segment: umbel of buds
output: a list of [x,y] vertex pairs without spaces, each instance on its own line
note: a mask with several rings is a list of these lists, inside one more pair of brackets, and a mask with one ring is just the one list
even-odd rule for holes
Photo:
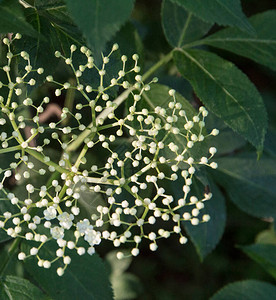
[[[13,238],[21,238],[32,242],[32,246],[29,250],[18,254],[20,261],[32,256],[37,258],[39,267],[49,268],[57,260],[63,260],[63,267],[57,268],[57,274],[61,276],[71,261],[71,255],[74,250],[80,255],[88,254],[93,255],[95,248],[103,240],[110,240],[116,248],[127,243],[131,244],[129,255],[138,256],[141,240],[148,240],[150,250],[156,251],[158,247],[157,241],[161,238],[167,238],[172,234],[179,234],[179,243],[184,244],[188,241],[181,229],[181,223],[188,222],[194,225],[209,221],[210,216],[202,213],[204,202],[211,198],[212,194],[203,192],[200,198],[191,194],[194,174],[202,164],[216,169],[218,164],[210,161],[217,151],[215,147],[211,147],[208,154],[204,153],[197,160],[193,154],[194,145],[204,141],[207,136],[219,134],[218,129],[213,129],[208,135],[205,128],[205,119],[208,114],[207,110],[202,106],[194,116],[189,116],[177,99],[175,90],[169,90],[167,106],[145,107],[142,99],[157,79],[145,84],[139,74],[138,55],[134,53],[131,64],[125,55],[121,56],[121,68],[113,78],[107,77],[107,69],[111,54],[118,50],[118,44],[114,45],[108,56],[102,56],[102,63],[100,67],[96,65],[89,49],[83,46],[78,50],[76,46],[72,44],[70,57],[65,57],[58,51],[54,54],[72,69],[75,84],[57,82],[52,75],[45,76],[45,81],[55,85],[55,95],[58,96],[71,90],[80,95],[75,99],[82,99],[71,109],[63,107],[58,121],[47,124],[42,121],[43,113],[51,103],[50,97],[44,97],[38,105],[28,96],[26,87],[36,85],[35,74],[43,76],[44,68],[33,69],[28,52],[12,53],[12,42],[22,36],[17,33],[12,40],[4,37],[3,42],[7,47],[7,64],[1,68],[7,76],[0,84],[0,88],[6,90],[7,98],[0,97],[0,128],[0,151],[1,161],[8,154],[15,158],[6,169],[0,169],[0,229]],[[15,77],[11,70],[12,59],[19,57],[26,63],[24,74]],[[43,246],[52,240],[56,246],[56,256],[48,260],[40,254]],[[95,210],[90,217],[83,217],[81,204],[84,193],[89,194],[90,204]],[[96,86],[81,83],[82,75],[93,69],[99,78]],[[166,188],[170,182],[182,182],[178,199]],[[95,149],[102,149],[101,161],[91,165],[88,158]],[[60,157],[57,161],[48,155],[50,146],[60,147]],[[74,52],[80,50],[85,61],[81,66],[74,63]],[[124,100],[128,101],[127,110],[124,115],[116,109]],[[134,82],[130,83],[125,79],[125,75],[133,73]],[[104,201],[95,205],[94,201],[99,194]],[[126,254],[119,251],[117,257],[121,260]],[[20,192],[15,188],[9,188],[11,180],[14,187],[21,186]],[[26,111],[30,113],[30,107],[33,113],[32,117],[26,117]],[[114,91],[123,91],[114,99]],[[41,184],[47,174],[48,182]],[[80,152],[75,151],[81,146]],[[38,176],[39,180],[32,180]]]

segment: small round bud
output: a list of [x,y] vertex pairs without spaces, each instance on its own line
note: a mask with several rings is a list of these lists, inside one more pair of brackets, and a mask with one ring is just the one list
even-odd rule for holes
[[133,248],[131,252],[131,253],[133,256],[137,256],[139,253],[139,249],[137,248]]
[[18,255],[18,259],[20,260],[24,260],[26,258],[26,254],[24,252],[20,252]]
[[118,252],[116,256],[118,257],[116,258],[120,260],[124,258],[124,254],[122,252]]

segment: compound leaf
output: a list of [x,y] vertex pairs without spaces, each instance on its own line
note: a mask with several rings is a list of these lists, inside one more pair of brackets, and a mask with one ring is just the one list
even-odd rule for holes
[[219,167],[214,173],[214,180],[223,187],[230,198],[240,209],[251,215],[258,217],[276,217],[276,189],[275,185],[276,175],[276,168],[275,159],[263,157],[257,162],[255,154],[245,154],[243,155],[237,155],[233,157],[216,158]]
[[95,53],[99,53],[104,50],[106,42],[110,40],[113,36],[127,20],[132,10],[134,4],[134,0],[84,0],[80,1],[70,0],[66,0],[68,10],[71,14],[73,19],[81,30],[89,45]]
[[[216,185],[211,181],[209,181],[209,188],[213,195],[211,199],[206,202],[204,202],[205,206],[202,210],[202,214],[206,214],[210,215],[210,220],[195,226],[188,222],[184,224],[185,228],[193,243],[201,260],[203,260],[216,246],[220,240],[224,231],[226,220],[226,213],[225,200],[222,194]],[[197,180],[193,178],[193,185],[196,190],[196,195],[199,199],[203,197],[204,191],[204,186]]]
[[264,139],[267,127],[267,115],[263,101],[255,86],[249,80],[246,75],[239,70],[235,65],[230,62],[225,60],[214,54],[200,50],[178,50],[174,52],[175,62],[181,74],[190,82],[199,98],[206,106],[210,110],[219,117],[222,118],[227,125],[246,139],[261,152],[263,147]]
[[213,23],[217,23],[219,25],[227,25],[237,27],[242,30],[252,34],[254,30],[248,21],[246,17],[242,11],[240,0],[179,0],[172,0],[182,6],[193,14],[207,22]]
[[5,0],[1,2],[0,7],[0,33],[18,33],[16,32],[27,34],[25,35],[35,36],[38,34],[37,33],[33,28],[25,19],[23,11],[23,7],[19,4],[19,1],[15,0]]
[[275,58],[276,48],[276,33],[274,29],[276,26],[276,10],[270,10],[256,15],[250,18],[250,22],[255,29],[257,35],[252,36],[235,28],[230,28],[224,29],[202,40],[203,43],[212,46],[230,51],[253,60],[258,63],[266,66],[276,71],[276,62]]
[[184,7],[180,6],[180,5],[169,0],[164,0],[162,7],[162,22],[163,28],[166,38],[172,47],[181,47],[187,43],[198,39],[206,34],[212,26],[212,24],[203,21],[187,11]]
[[46,300],[46,297],[39,288],[34,285],[27,280],[19,277],[9,275],[4,277],[0,278],[0,299],[3,300],[38,300],[36,299]]

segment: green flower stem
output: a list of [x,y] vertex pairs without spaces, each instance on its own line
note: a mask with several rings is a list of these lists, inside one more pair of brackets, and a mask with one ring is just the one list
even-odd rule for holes
[[173,51],[170,52],[159,60],[156,64],[151,67],[142,77],[142,81],[144,81],[148,79],[152,74],[162,66],[167,63],[172,59],[173,55]]
[[78,168],[81,162],[81,160],[85,155],[88,150],[89,149],[87,145],[84,145],[84,146],[78,157],[76,162],[75,163],[75,167]]
[[[121,104],[127,99],[129,95],[134,89],[134,87],[130,87],[130,88],[126,90],[116,98],[113,102],[114,106],[107,108],[99,114],[97,118],[96,119],[96,125],[100,119],[101,119],[105,120],[110,113],[112,112]],[[148,79],[154,72],[162,66],[167,63],[172,59],[172,55],[173,51],[171,51],[161,59],[154,65],[142,76],[142,80],[144,81]],[[89,127],[79,135],[77,139],[68,146],[67,151],[74,151],[83,143],[84,139],[88,137],[91,133],[91,128],[93,128],[93,122],[87,126]]]
[[[96,119],[96,125],[100,119],[106,119],[109,114],[114,111],[116,107],[122,103],[129,95],[134,89],[134,87],[132,87],[126,90],[121,94],[113,101],[114,107],[110,107],[105,109],[104,111],[100,113]],[[85,130],[79,135],[77,139],[68,146],[66,150],[69,152],[74,151],[82,144],[85,139],[85,138],[89,137],[90,134],[93,133],[91,129],[93,128],[95,129],[94,125],[93,127],[93,122],[91,122],[88,126],[86,130]]]
[[12,96],[13,92],[13,89],[10,89],[8,94],[7,101],[5,106],[8,107],[11,101]]
[[[67,188],[68,188],[66,184],[64,184],[63,187],[58,196],[59,196],[59,200],[60,198],[61,200],[66,192]],[[61,214],[62,214],[62,211],[59,205],[58,204],[57,209],[58,213]]]
[[0,154],[13,152],[16,151],[20,150],[23,148],[19,145],[15,146],[2,149],[0,149]]
[[[105,109],[104,111],[99,114],[97,118],[94,116],[93,120],[86,130],[80,134],[76,140],[72,144],[68,146],[67,150],[68,152],[75,151],[83,142],[89,135],[92,140],[95,135],[95,131],[90,130],[93,128],[95,129],[98,123],[101,119],[105,120],[110,113],[114,111],[117,107],[125,101],[129,95],[134,89],[134,87],[130,87],[117,97],[113,102],[113,106]],[[44,156],[36,151],[29,148],[24,149],[24,150],[38,160],[45,164],[49,166],[53,166],[58,173],[70,173],[70,171],[66,169],[51,161],[47,162],[44,161]],[[172,51],[171,51],[145,73],[142,78],[145,80],[149,77],[159,68],[168,62],[172,59]],[[75,165],[78,169],[82,159],[85,155],[88,149],[87,145],[84,146],[77,159]],[[24,140],[19,131],[17,125],[14,120],[10,120],[14,129],[19,133],[19,140],[21,143],[25,141]],[[20,145],[17,146],[8,148],[9,149],[1,149],[0,154],[10,151],[15,151],[21,149]],[[97,178],[90,177],[88,182],[99,183],[99,179]],[[66,191],[67,187],[64,186],[59,196],[63,196]],[[74,95],[68,95],[68,100],[71,104]],[[12,89],[10,91],[7,103],[9,103],[12,96]],[[149,167],[148,166],[141,171],[142,173],[146,171]],[[114,184],[110,180],[109,184]]]
[[108,179],[104,182],[101,181],[101,178],[93,177],[88,177],[86,178],[87,182],[87,183],[102,184],[113,185],[120,186],[120,184],[115,184],[115,181],[117,180],[111,180],[109,179],[108,181]]
[[35,133],[29,137],[26,141],[28,143],[30,143],[38,134],[38,132]]
[[[75,95],[75,89],[73,88],[69,88],[67,91],[65,99],[64,107],[69,108],[67,109],[71,112],[73,111],[73,107]],[[66,126],[68,123],[70,118],[70,114],[68,117],[62,120],[61,124],[64,126]],[[69,82],[70,86],[75,86],[76,84],[76,83],[75,79],[69,79]]]
[[18,141],[21,143],[25,142],[24,141],[24,140],[15,121],[10,119],[10,121],[14,130],[18,133]]
[[8,251],[8,255],[7,256],[3,262],[0,269],[0,276],[4,276],[3,275],[8,265],[11,260],[11,259],[18,248],[19,242],[20,242],[20,238],[16,238],[11,245],[11,246]]
[[61,173],[69,173],[70,171],[66,169],[51,161],[45,162],[44,160],[44,156],[36,151],[32,149],[28,148],[25,148],[24,150],[38,160],[45,164],[49,166],[53,166],[55,169],[57,171]]

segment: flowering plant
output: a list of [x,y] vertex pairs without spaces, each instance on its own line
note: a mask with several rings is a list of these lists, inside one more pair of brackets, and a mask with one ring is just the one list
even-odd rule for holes
[[[127,291],[138,297],[128,281],[135,280],[137,287],[141,284],[135,276],[125,272],[128,265],[146,255],[157,257],[167,239],[172,247],[192,241],[202,259],[214,249],[223,234],[226,220],[225,198],[230,198],[241,210],[270,222],[275,218],[275,195],[268,185],[274,175],[273,147],[268,148],[264,142],[267,128],[267,115],[262,98],[253,84],[234,64],[206,50],[206,46],[221,48],[249,58],[275,70],[275,62],[268,62],[260,53],[261,49],[271,55],[274,49],[275,37],[260,29],[260,24],[268,29],[274,19],[275,12],[267,12],[247,19],[237,2],[235,7],[222,7],[211,3],[209,8],[202,2],[203,9],[185,0],[164,0],[161,13],[164,36],[172,49],[167,55],[162,55],[141,39],[141,28],[135,23],[126,23],[133,8],[134,0],[108,1],[84,0],[81,4],[71,0],[42,2],[38,1],[13,0],[0,2],[0,16],[5,12],[17,21],[1,25],[0,96],[0,241],[3,246],[3,261],[0,265],[0,296],[4,287],[8,287],[4,293],[13,295],[14,280],[18,282],[15,289],[33,300],[48,295],[55,299],[113,299],[110,281],[117,299],[127,299]],[[264,247],[253,245],[242,249],[254,259],[257,252],[265,257],[275,246]],[[43,292],[16,270],[11,277],[7,270],[13,263],[15,270],[23,267],[39,284]],[[228,27],[206,36],[214,23]],[[109,276],[98,254],[105,257],[111,267]],[[262,290],[275,288],[261,284],[258,288]],[[247,51],[248,42],[257,45]],[[122,9],[119,15],[112,13],[117,8]],[[246,281],[250,287],[259,285]],[[260,162],[256,163],[255,148]],[[160,45],[162,52],[169,47]],[[75,287],[82,292],[75,295]],[[145,54],[141,48],[144,43]]]
[[[64,266],[57,269],[58,275],[63,275],[64,269],[72,262],[67,250],[75,249],[80,256],[86,252],[86,248],[80,245],[82,240],[87,241],[87,251],[91,256],[95,251],[94,246],[100,244],[102,239],[111,240],[115,247],[130,242],[135,245],[130,252],[134,257],[138,255],[140,242],[144,237],[150,241],[149,247],[153,251],[157,250],[157,240],[162,237],[167,238],[172,232],[180,235],[180,243],[185,244],[187,239],[181,232],[181,221],[188,221],[193,225],[209,221],[210,216],[206,214],[199,216],[205,201],[211,198],[211,193],[205,193],[200,200],[190,193],[193,176],[198,166],[206,165],[216,169],[218,164],[209,161],[217,151],[215,147],[210,147],[208,157],[202,156],[197,162],[193,156],[193,149],[196,143],[202,142],[209,135],[217,135],[219,130],[215,129],[208,135],[204,135],[205,119],[209,112],[203,107],[199,107],[199,112],[192,116],[182,108],[182,104],[177,102],[175,90],[169,89],[167,105],[163,107],[157,105],[152,112],[145,108],[139,108],[143,95],[149,91],[156,78],[148,84],[144,84],[140,75],[135,75],[135,83],[131,84],[123,78],[128,73],[140,71],[137,54],[133,55],[134,66],[126,71],[127,56],[121,56],[122,66],[117,75],[110,80],[109,84],[105,85],[106,69],[112,53],[118,49],[118,45],[114,44],[110,53],[102,58],[102,64],[100,68],[96,66],[90,50],[85,47],[79,48],[87,60],[85,65],[74,66],[73,54],[78,48],[72,44],[70,58],[63,57],[57,50],[55,56],[63,59],[65,63],[71,67],[77,85],[72,87],[69,82],[57,83],[51,75],[46,76],[45,80],[56,84],[55,95],[60,96],[63,90],[77,90],[84,99],[85,104],[77,103],[71,111],[65,106],[58,121],[47,124],[41,124],[43,113],[51,103],[49,97],[44,97],[37,107],[27,93],[21,105],[14,99],[23,94],[24,84],[34,86],[36,81],[31,77],[33,73],[43,74],[44,68],[34,69],[31,64],[29,54],[24,51],[14,54],[11,48],[12,39],[4,38],[3,43],[8,46],[7,65],[2,67],[7,77],[7,84],[1,83],[2,89],[8,88],[8,97],[1,99],[2,116],[1,125],[6,126],[11,135],[3,130],[1,134],[2,147],[0,154],[15,152],[14,159],[6,169],[1,170],[2,176],[0,189],[3,195],[2,200],[12,204],[12,208],[1,215],[0,227],[10,236],[14,238],[18,237],[37,242],[37,246],[30,249],[29,253],[19,252],[18,257],[21,261],[30,256],[37,256],[38,265],[48,269],[57,259],[63,259]],[[105,195],[105,204],[97,206],[90,219],[77,217],[82,214],[78,203],[82,192],[87,190]],[[182,197],[177,199],[167,192],[162,185],[165,180],[176,181],[179,177],[183,180]],[[107,151],[107,156],[102,158],[103,164],[89,166],[86,154],[98,145]],[[96,68],[99,78],[99,86],[81,85],[82,73],[91,68]],[[20,55],[26,61],[25,72],[14,80],[11,75],[12,59]],[[40,257],[40,250],[44,244],[55,239],[57,244],[56,256],[49,261]],[[27,197],[7,192],[4,184],[13,178],[19,185],[23,178]],[[170,231],[161,228],[156,232],[146,229],[146,225],[155,224],[159,218],[166,222],[172,219],[175,224]],[[58,140],[61,155],[57,164],[46,153],[47,145]],[[129,97],[129,106],[126,116],[121,117],[116,114],[116,110],[122,99]],[[129,151],[117,151],[113,144],[124,135],[129,142]],[[48,170],[52,175],[45,186],[40,179],[36,187],[31,183],[34,173],[44,176]],[[119,86],[125,90],[118,98],[112,101],[108,91]],[[31,106],[36,110],[33,118],[25,118],[21,111]],[[70,155],[76,144],[82,146],[80,153],[72,162]],[[90,110],[91,115],[88,122],[82,121],[85,109]],[[31,157],[43,163],[43,168],[36,169]],[[38,134],[49,136],[38,145]],[[190,205],[195,206],[190,213],[182,209]],[[68,126],[70,116],[75,122],[76,126]],[[122,200],[118,198],[124,190],[128,195]],[[19,170],[24,166],[28,169],[21,175]],[[120,259],[125,255],[119,251],[116,256]],[[44,234],[40,231],[42,226],[47,229]],[[182,143],[173,142],[178,136]],[[14,39],[20,39],[22,35],[16,34]],[[73,229],[74,237],[67,232]],[[105,131],[112,128],[111,133]],[[12,147],[13,142],[19,144]],[[25,136],[21,131],[25,129]]]

